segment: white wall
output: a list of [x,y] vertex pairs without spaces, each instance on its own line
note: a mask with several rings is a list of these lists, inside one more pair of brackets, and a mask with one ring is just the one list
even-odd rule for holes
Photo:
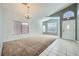
[[2,15],[3,17],[2,10],[2,6],[0,5],[0,56],[2,51],[1,50],[2,50],[2,46],[3,38],[3,24],[4,26],[3,21]]
[[37,20],[31,20],[33,21],[29,22],[29,30],[30,34],[34,34],[32,35],[36,34],[38,35],[42,34],[42,31],[39,29],[41,29],[40,25],[41,23]]
[[79,3],[78,5],[77,16],[77,40],[79,40]]

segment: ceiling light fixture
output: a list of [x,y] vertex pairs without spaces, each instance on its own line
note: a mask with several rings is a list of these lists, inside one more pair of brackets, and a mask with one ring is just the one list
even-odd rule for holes
[[26,9],[25,16],[24,14],[25,19],[31,19],[32,17],[32,15],[30,13],[30,8],[28,4],[26,3],[22,3],[25,5]]

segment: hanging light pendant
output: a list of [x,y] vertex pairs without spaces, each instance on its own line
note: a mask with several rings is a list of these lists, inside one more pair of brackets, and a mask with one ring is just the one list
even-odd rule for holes
[[26,18],[24,19],[31,19],[32,17],[32,15],[30,13],[30,8],[28,4],[26,3],[22,3],[24,4],[26,8],[26,12],[24,17]]

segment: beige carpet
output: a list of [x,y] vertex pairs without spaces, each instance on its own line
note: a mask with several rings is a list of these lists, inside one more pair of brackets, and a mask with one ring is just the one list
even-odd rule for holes
[[11,41],[5,42],[3,43],[2,56],[37,56],[41,53],[53,42],[54,42],[56,38],[54,38],[50,36],[41,36],[37,37],[38,36],[34,37],[30,37],[22,39]]

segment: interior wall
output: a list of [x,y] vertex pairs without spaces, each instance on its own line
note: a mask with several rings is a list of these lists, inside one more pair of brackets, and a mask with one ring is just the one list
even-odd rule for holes
[[79,4],[77,4],[77,39],[79,42]]
[[3,16],[2,18],[3,14],[2,11],[2,7],[0,3],[0,56],[1,54],[2,48],[3,36],[3,29],[4,31],[3,27],[4,23],[3,25]]
[[41,23],[37,20],[31,20],[33,21],[29,22],[29,30],[30,34],[36,35],[37,33],[38,35],[42,34],[41,28],[40,25]]

